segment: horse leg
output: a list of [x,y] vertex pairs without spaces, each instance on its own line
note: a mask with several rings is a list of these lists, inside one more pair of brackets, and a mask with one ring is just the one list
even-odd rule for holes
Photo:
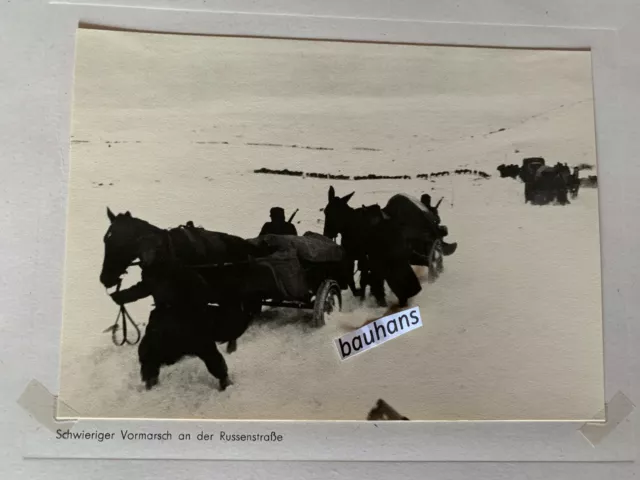
[[361,295],[356,286],[355,281],[355,260],[350,259],[346,261],[345,272],[347,275],[348,280],[347,284],[354,297]]
[[366,296],[366,289],[369,284],[370,286],[370,273],[367,269],[361,271],[359,295],[360,301],[364,301],[364,300]]
[[369,262],[366,258],[362,258],[364,259],[358,260],[358,267],[361,273],[360,282],[360,300],[364,301],[366,294],[366,288],[371,285],[371,274]]
[[[227,343],[226,352],[230,354],[237,350],[237,339],[246,331],[250,324],[255,311],[255,302],[251,301],[240,302],[242,301],[229,300],[229,304],[222,306],[206,306],[198,315],[202,316],[200,320],[200,328],[204,328],[206,331],[201,332],[203,338],[212,339],[221,344]],[[206,324],[206,329],[202,326]]]
[[360,298],[360,300],[364,300],[366,292],[368,273],[368,266],[365,260],[357,260],[358,269],[360,272],[360,284],[359,289],[356,285],[354,270],[355,270],[356,260],[349,260],[349,277],[348,286],[350,290],[354,296]]
[[251,323],[252,317],[251,312],[246,310],[242,303],[239,302],[227,307],[211,307],[220,309],[216,313],[216,331],[214,334],[214,339],[227,341],[227,353],[232,353],[236,351],[237,347],[237,339],[245,333]]
[[409,302],[408,303],[408,298],[400,297],[398,297],[398,302],[397,307],[399,307],[403,308],[408,306]]
[[557,196],[558,202],[562,205],[566,205],[570,203],[568,199],[567,191],[566,187],[562,186],[558,189],[557,193],[556,198]]
[[379,272],[375,271],[370,271],[369,283],[371,287],[371,291],[377,302],[378,306],[383,307],[387,306],[384,287],[384,279]]

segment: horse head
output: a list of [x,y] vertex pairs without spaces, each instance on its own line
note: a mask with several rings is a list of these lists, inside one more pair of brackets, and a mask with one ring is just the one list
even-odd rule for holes
[[107,215],[110,221],[110,225],[104,237],[105,250],[102,269],[100,276],[100,281],[106,288],[110,288],[118,284],[120,278],[135,259],[139,257],[140,253],[139,240],[145,235],[161,230],[142,220],[134,218],[129,211],[116,215],[107,207]]
[[338,234],[343,233],[351,221],[354,210],[348,203],[355,191],[343,197],[336,196],[333,186],[330,186],[328,194],[328,202],[324,210],[325,219],[324,226],[324,235],[332,239],[336,238]]

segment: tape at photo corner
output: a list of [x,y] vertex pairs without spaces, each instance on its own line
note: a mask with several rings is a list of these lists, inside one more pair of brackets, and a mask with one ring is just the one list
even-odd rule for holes
[[[31,380],[19,398],[17,402],[24,410],[42,426],[54,433],[59,429],[66,430],[70,430],[78,420],[72,418],[79,416],[71,407],[58,400],[57,396],[53,395],[46,387],[36,380]],[[64,410],[65,416],[71,417],[60,421],[56,419],[56,409]]]
[[591,445],[595,447],[601,442],[611,433],[634,411],[635,406],[627,396],[619,391],[605,404],[605,408],[599,412],[594,418],[605,418],[605,422],[587,422],[579,429],[580,433],[588,440]]

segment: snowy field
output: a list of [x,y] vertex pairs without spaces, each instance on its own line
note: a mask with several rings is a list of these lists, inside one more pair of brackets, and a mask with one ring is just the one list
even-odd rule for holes
[[[525,156],[544,156],[549,162],[596,163],[588,53],[526,52],[383,46],[306,44],[302,42],[208,39],[215,54],[209,65],[203,39],[155,36],[84,32],[79,41],[71,161],[60,399],[84,417],[361,420],[380,397],[411,419],[588,419],[603,406],[602,334],[597,190],[583,189],[570,206],[525,206],[521,182],[497,176],[499,163],[519,163]],[[420,307],[424,327],[341,363],[332,340],[382,311],[369,301],[362,305],[346,291],[344,309],[319,330],[308,328],[309,312],[283,309],[267,310],[238,342],[238,351],[226,357],[234,384],[222,393],[199,359],[188,359],[162,370],[158,387],[146,392],[140,382],[136,347],[115,347],[103,330],[116,320],[117,308],[98,281],[103,255],[102,238],[109,225],[104,209],[130,213],[163,228],[191,221],[208,229],[254,238],[275,204],[297,213],[297,230],[322,232],[324,208],[330,184],[340,196],[355,190],[352,205],[384,203],[395,193],[431,193],[434,200],[445,197],[439,212],[459,250],[445,261],[445,272],[435,284],[426,284],[412,303]],[[413,180],[334,181],[253,174],[260,167],[355,175],[413,175]],[[493,175],[489,180],[464,175],[416,180],[416,174],[461,168],[480,169]],[[146,299],[128,309],[136,321],[145,323],[152,304]],[[260,68],[261,49],[269,50],[269,63]],[[204,78],[211,79],[211,90],[196,91]],[[126,285],[138,280],[136,269],[131,267]],[[137,75],[126,62],[141,64]],[[291,78],[292,64],[298,68],[295,83]]]

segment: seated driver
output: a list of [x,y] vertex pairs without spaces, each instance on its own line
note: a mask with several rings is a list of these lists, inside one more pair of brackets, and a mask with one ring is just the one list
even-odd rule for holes
[[297,235],[297,230],[293,224],[285,220],[285,212],[283,208],[279,207],[272,207],[270,213],[271,221],[264,224],[260,232],[259,236],[271,234],[276,235]]
[[[431,214],[433,214],[436,220],[437,225],[437,229],[441,238],[448,236],[448,230],[446,226],[440,224],[441,220],[439,215],[437,206],[431,206],[431,196],[428,194],[423,194],[420,199],[421,201]],[[449,255],[453,253],[457,248],[457,243],[447,243],[442,240],[443,251],[445,255]]]
[[421,197],[421,203],[423,203],[428,210],[430,212],[434,215],[438,224],[440,224],[441,220],[438,212],[438,208],[436,206],[432,206],[431,203],[431,197],[430,195],[425,193]]

